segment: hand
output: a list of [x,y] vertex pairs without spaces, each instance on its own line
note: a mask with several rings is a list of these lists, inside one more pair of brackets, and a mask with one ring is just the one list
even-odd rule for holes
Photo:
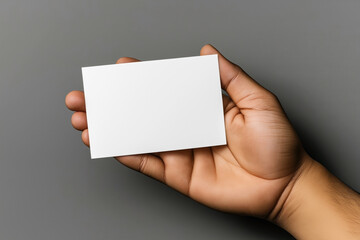
[[[231,96],[223,96],[226,132],[228,145],[214,147],[131,156],[115,157],[119,162],[131,168],[139,171],[164,183],[184,194],[210,207],[224,211],[248,214],[265,218],[275,216],[274,210],[281,208],[279,200],[285,189],[294,177],[297,170],[300,166],[302,157],[304,153],[299,140],[287,119],[276,97],[253,80],[239,67],[226,59],[214,48],[210,45],[206,45],[201,50],[201,55],[218,54],[222,88]],[[82,132],[82,139],[85,144],[89,145],[86,117],[84,95],[82,91],[71,91],[66,98],[66,104],[70,110],[76,111],[73,115],[71,120],[74,127]],[[120,58],[117,63],[135,62],[139,60],[131,58]]]
[[[222,88],[227,92],[229,96],[223,96],[227,141],[228,145],[222,146],[130,156],[116,157],[118,161],[131,168],[139,171],[164,183],[184,194],[206,205],[219,210],[252,215],[270,220],[284,228],[297,238],[306,239],[357,239],[360,233],[360,195],[342,183],[321,165],[315,161],[304,151],[296,134],[287,119],[276,97],[253,80],[239,67],[229,61],[210,45],[206,45],[201,50],[201,55],[218,54]],[[76,111],[72,117],[72,125],[82,132],[82,141],[89,146],[84,95],[82,91],[71,91],[66,98],[66,104],[70,110]],[[117,63],[135,62],[139,60],[131,58],[120,58]]]

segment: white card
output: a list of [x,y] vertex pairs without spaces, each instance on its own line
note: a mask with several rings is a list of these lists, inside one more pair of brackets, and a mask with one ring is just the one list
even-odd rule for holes
[[139,62],[86,67],[82,68],[90,146],[91,158],[97,158],[176,150],[222,145],[226,144],[223,107],[217,55],[200,56]]

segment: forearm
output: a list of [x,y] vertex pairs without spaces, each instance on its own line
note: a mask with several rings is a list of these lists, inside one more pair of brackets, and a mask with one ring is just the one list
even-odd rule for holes
[[360,198],[359,194],[353,191],[325,169],[322,165],[313,160],[307,156],[298,174],[294,180],[288,194],[285,196],[284,203],[278,213],[274,221],[289,232],[298,239],[359,239],[360,235]]

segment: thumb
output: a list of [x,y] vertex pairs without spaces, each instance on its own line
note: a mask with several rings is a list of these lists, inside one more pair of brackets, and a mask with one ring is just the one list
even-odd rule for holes
[[231,62],[227,59],[216,49],[212,45],[208,44],[203,46],[200,52],[200,55],[204,55],[217,54],[218,56],[220,75],[222,88],[228,93],[230,97],[240,110],[243,109],[247,109],[256,108],[261,109],[268,106],[273,104],[276,99],[274,95],[265,89],[255,81],[248,75],[237,65]]

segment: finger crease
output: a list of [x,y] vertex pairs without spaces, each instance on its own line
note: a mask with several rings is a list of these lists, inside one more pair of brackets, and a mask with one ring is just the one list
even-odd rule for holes
[[193,161],[192,168],[190,174],[190,176],[188,184],[187,195],[190,196],[190,189],[192,181],[192,179],[194,168],[194,161],[195,163],[194,158],[194,150],[191,151],[192,155],[192,159]]
[[227,93],[230,83],[232,82],[237,78],[238,78],[240,74],[240,70],[238,68],[237,74],[235,76],[231,78],[229,82],[225,85],[225,90]]
[[146,164],[147,166],[148,157],[147,155],[141,155],[139,167],[138,171],[143,173],[145,172]]

